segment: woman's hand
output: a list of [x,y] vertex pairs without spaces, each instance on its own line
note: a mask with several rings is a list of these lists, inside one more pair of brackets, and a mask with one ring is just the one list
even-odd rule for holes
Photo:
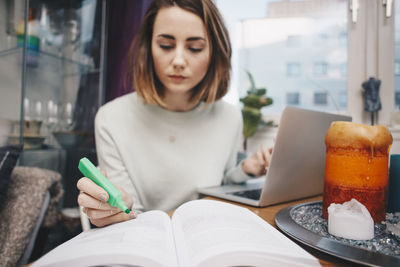
[[261,149],[242,162],[242,168],[245,173],[253,175],[257,177],[266,174],[270,162],[272,150],[272,148],[268,149],[261,147]]
[[[136,212],[132,211],[128,214],[127,214],[118,208],[110,206],[107,202],[109,197],[107,193],[104,189],[97,185],[87,177],[83,177],[77,181],[77,187],[80,192],[78,199],[78,204],[83,207],[83,211],[89,218],[92,224],[98,227],[101,227],[119,222],[126,221],[131,219],[136,218]],[[125,203],[128,207],[133,207],[133,202],[132,197],[127,194],[122,188],[115,186],[121,192],[123,199]]]

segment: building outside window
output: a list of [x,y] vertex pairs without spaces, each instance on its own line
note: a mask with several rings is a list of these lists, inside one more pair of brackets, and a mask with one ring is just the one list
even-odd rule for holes
[[394,73],[395,75],[400,76],[400,60],[396,60],[394,66]]
[[348,76],[347,75],[347,64],[345,63],[343,63],[339,65],[340,73],[342,77]]
[[341,32],[339,34],[339,42],[341,42],[343,44],[347,44],[347,32],[345,31]]
[[301,36],[297,35],[290,35],[287,37],[287,41],[286,43],[288,47],[300,47],[301,45]]
[[300,63],[294,62],[289,62],[291,63],[287,63],[287,65],[286,72],[287,76],[300,76],[301,72],[301,67]]
[[345,91],[340,91],[339,94],[339,105],[340,109],[338,110],[345,109],[347,105],[347,92]]
[[[341,75],[339,64],[347,64],[347,42],[348,24],[347,13],[348,9],[347,0],[310,0],[306,1],[252,0],[215,0],[218,6],[227,22],[233,45],[231,90],[236,88],[239,97],[244,96],[249,85],[246,69],[251,72],[258,86],[268,88],[268,95],[274,99],[274,104],[263,109],[264,114],[279,114],[287,104],[289,92],[299,92],[299,107],[311,109],[321,109],[320,105],[313,104],[313,91],[329,91],[333,97],[338,97],[338,88],[346,90],[347,76]],[[330,103],[322,108],[326,111],[337,112],[337,107]],[[314,65],[317,61],[323,63],[316,66],[316,72],[318,76],[314,75]],[[332,69],[334,73],[332,78],[328,72]],[[340,99],[336,99],[337,104]]]
[[400,92],[395,92],[395,104],[398,108],[400,105]]
[[325,92],[315,92],[314,95],[314,104],[317,105],[327,105],[327,93]]
[[316,62],[315,64],[314,62],[313,74],[316,76],[323,76],[327,75],[328,68],[328,64],[325,62]]
[[300,96],[299,92],[287,92],[286,95],[286,104],[289,105],[299,105],[300,103]]
[[[386,6],[379,1],[359,1],[358,13],[354,14],[350,8],[353,1],[345,0],[306,0],[302,1],[286,0],[214,0],[225,19],[232,42],[232,78],[228,95],[236,94],[232,102],[240,104],[238,99],[246,94],[249,83],[246,71],[252,72],[257,86],[268,88],[268,95],[274,99],[274,103],[262,110],[264,114],[279,114],[286,107],[290,92],[299,92],[299,107],[337,113],[346,113],[353,116],[353,121],[367,123],[369,117],[365,115],[362,96],[360,92],[361,84],[371,76],[378,77],[382,80],[381,93],[383,108],[379,116],[380,122],[386,123],[395,106],[395,92],[400,92],[399,60],[400,56],[400,0],[393,1],[393,16],[389,17],[385,16]],[[326,92],[325,104],[314,104],[314,92]],[[328,65],[313,65],[317,62],[323,62]],[[377,31],[369,31],[371,27],[376,27]],[[370,14],[378,14],[371,18]]]
[[327,33],[323,32],[324,33],[320,33],[315,36],[315,38],[313,38],[314,45],[317,46],[326,44],[329,40],[329,37]]

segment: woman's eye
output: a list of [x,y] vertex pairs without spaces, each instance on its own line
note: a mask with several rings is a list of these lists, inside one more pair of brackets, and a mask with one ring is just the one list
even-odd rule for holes
[[171,45],[161,45],[160,43],[160,48],[164,50],[169,50],[173,48],[173,46]]
[[202,48],[198,48],[190,47],[189,49],[191,52],[198,53],[202,51],[204,49]]

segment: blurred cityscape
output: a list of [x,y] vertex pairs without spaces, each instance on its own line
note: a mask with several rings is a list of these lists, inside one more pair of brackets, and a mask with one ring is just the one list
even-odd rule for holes
[[[273,98],[274,104],[265,108],[264,113],[279,114],[286,105],[335,112],[345,112],[347,108],[347,69],[348,23],[347,19],[348,7],[348,0],[313,0],[301,1],[253,0],[249,1],[227,0],[216,0],[217,4],[221,10],[226,20],[233,44],[232,89],[238,93],[237,97],[242,97],[246,93],[249,83],[246,70],[253,74],[257,87],[267,87],[269,96]],[[395,97],[396,105],[400,106],[400,35],[399,18],[396,18],[396,39],[395,74],[396,92]],[[397,3],[395,12],[399,13],[399,3]],[[230,101],[228,95],[228,101],[234,102],[234,96]]]

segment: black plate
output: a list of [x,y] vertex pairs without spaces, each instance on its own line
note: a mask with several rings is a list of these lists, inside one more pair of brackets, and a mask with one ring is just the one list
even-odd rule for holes
[[276,225],[286,234],[296,240],[308,246],[331,255],[353,262],[370,266],[400,266],[400,257],[396,256],[392,256],[358,247],[343,243],[339,241],[326,237],[324,237],[303,227],[294,221],[291,216],[291,211],[301,206],[308,205],[312,205],[317,203],[321,203],[321,201],[305,203],[285,208],[281,210],[276,214],[275,219]]

